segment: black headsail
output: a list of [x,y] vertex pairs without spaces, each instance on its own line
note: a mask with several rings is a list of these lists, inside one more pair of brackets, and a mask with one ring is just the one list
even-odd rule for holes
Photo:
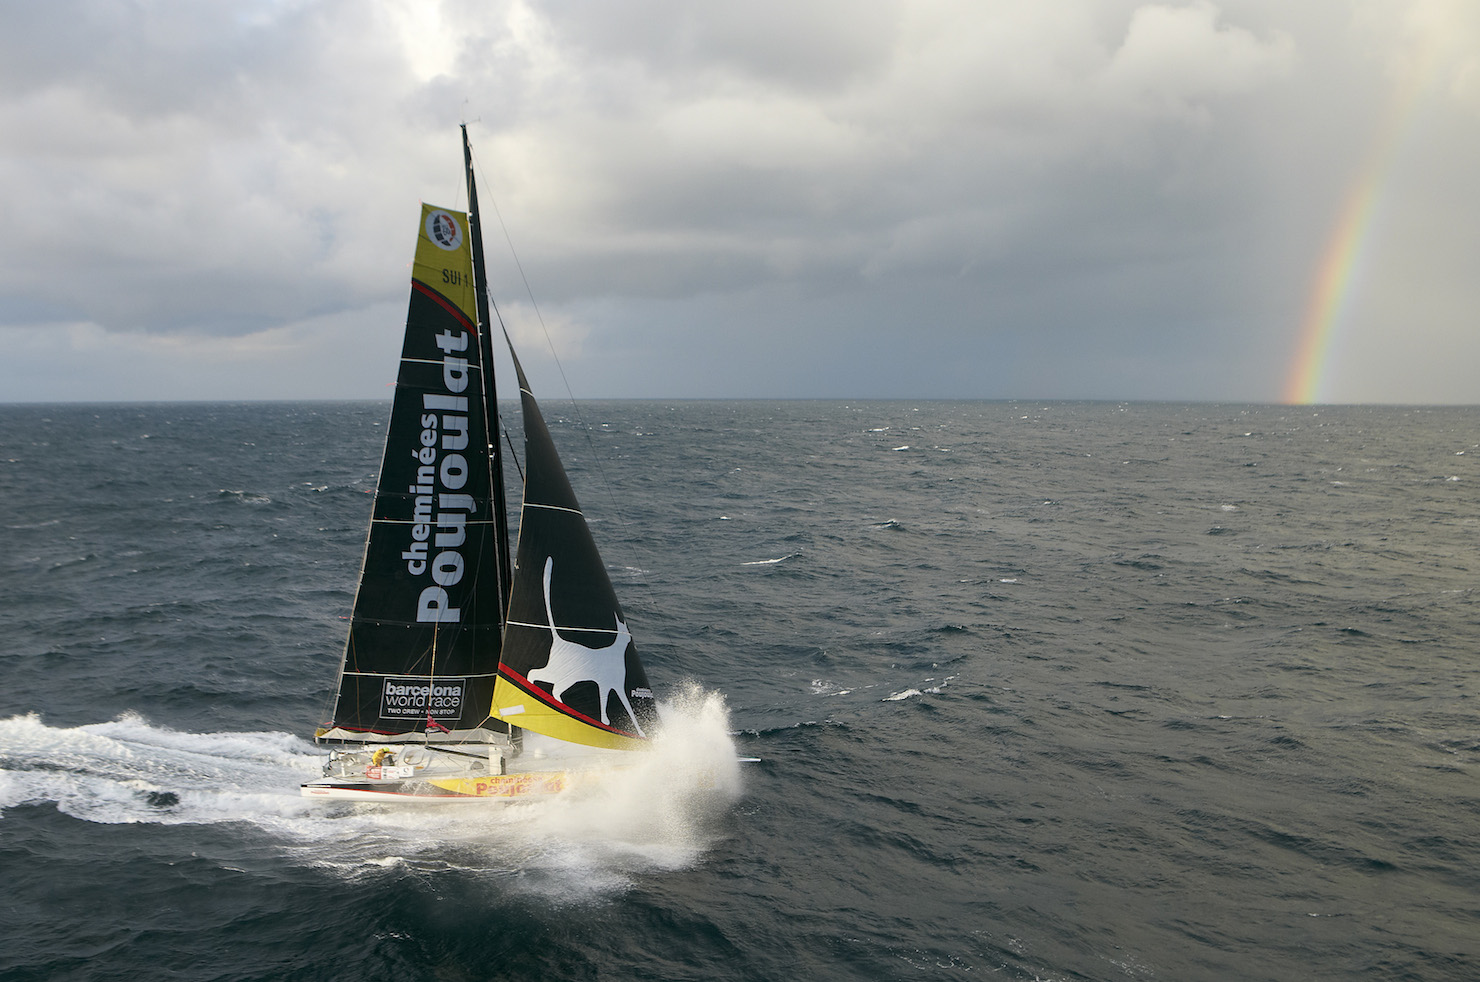
[[326,741],[381,742],[399,740],[446,742],[488,740],[508,727],[489,715],[501,642],[501,595],[498,491],[488,454],[497,428],[489,420],[484,366],[490,363],[486,340],[480,337],[472,258],[473,236],[463,213],[423,205],[404,343],[380,476],[332,722],[316,735]]
[[657,720],[654,698],[606,570],[539,409],[511,346],[520,391],[525,434],[524,497],[503,653],[495,697],[496,712],[511,723],[565,741],[614,749],[637,749],[647,744]]

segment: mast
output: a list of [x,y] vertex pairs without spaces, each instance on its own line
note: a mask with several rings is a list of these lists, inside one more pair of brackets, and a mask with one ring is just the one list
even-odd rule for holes
[[500,625],[506,622],[512,569],[500,433],[493,351],[489,296],[475,178],[466,124],[461,124],[469,213],[469,225],[478,321],[478,336],[482,365],[483,393],[486,409],[489,469],[496,528],[497,593]]

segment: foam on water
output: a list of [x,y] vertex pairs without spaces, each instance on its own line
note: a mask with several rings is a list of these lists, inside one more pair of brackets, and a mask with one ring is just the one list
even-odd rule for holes
[[[941,694],[949,683],[957,677],[951,676],[933,685],[929,685],[923,688],[910,687],[883,697],[882,701],[889,702],[902,701],[918,697],[922,697],[927,694]],[[935,679],[927,679],[926,682],[935,682]]]
[[49,802],[71,818],[103,824],[154,823],[164,825],[244,823],[257,827],[297,861],[353,877],[405,866],[427,869],[457,868],[517,879],[520,886],[565,901],[599,898],[627,887],[635,873],[689,867],[715,836],[715,821],[740,793],[740,774],[723,696],[691,687],[660,708],[664,722],[650,753],[638,754],[574,793],[518,803],[478,802],[433,805],[328,802],[300,797],[299,784],[320,774],[324,754],[309,741],[286,733],[185,733],[158,726],[133,713],[105,723],[66,728],[48,726],[36,713],[0,720],[0,823],[5,808]]
[[[35,713],[0,721],[0,809],[46,801],[54,802],[60,811],[78,819],[107,824],[150,822],[169,824],[251,820],[255,817],[302,814],[308,801],[293,802],[297,783],[318,772],[313,745],[285,732],[190,734],[155,726],[131,713],[109,722],[69,728],[48,727]],[[169,793],[179,800],[168,808],[154,804]]]
[[801,554],[795,552],[776,558],[758,560],[739,563],[743,566],[756,566],[775,565],[796,557]]

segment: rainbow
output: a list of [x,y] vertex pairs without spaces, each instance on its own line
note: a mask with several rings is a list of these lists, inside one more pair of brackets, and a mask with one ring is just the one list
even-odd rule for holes
[[1324,397],[1337,329],[1349,304],[1361,261],[1366,255],[1381,183],[1379,169],[1373,168],[1350,192],[1319,265],[1314,286],[1301,323],[1297,352],[1281,400],[1291,404],[1312,404]]
[[1438,46],[1431,43],[1397,86],[1363,166],[1345,199],[1333,230],[1322,253],[1298,333],[1297,349],[1280,398],[1286,404],[1310,404],[1330,398],[1332,369],[1338,359],[1341,329],[1349,323],[1348,317],[1378,222],[1383,193],[1405,137],[1409,132],[1419,96],[1437,76]]

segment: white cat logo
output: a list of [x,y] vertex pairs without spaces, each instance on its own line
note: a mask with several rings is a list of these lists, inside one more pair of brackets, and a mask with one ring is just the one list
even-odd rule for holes
[[620,618],[616,618],[616,636],[612,644],[602,648],[591,648],[563,639],[556,629],[550,600],[553,563],[552,556],[546,560],[543,573],[545,602],[552,643],[547,666],[529,672],[527,677],[530,682],[546,682],[552,684],[552,694],[563,701],[563,692],[579,682],[595,682],[599,689],[601,721],[608,725],[607,700],[608,692],[616,692],[638,734],[645,736],[625,691],[625,652],[630,640],[630,632]]

